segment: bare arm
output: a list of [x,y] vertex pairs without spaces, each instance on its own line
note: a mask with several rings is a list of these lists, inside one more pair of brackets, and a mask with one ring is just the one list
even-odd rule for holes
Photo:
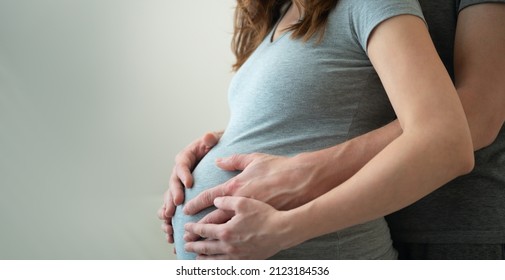
[[488,146],[495,140],[505,120],[505,4],[492,3],[468,6],[459,14],[455,42],[455,83],[469,123],[475,150]]
[[[436,53],[422,21],[412,16],[398,16],[378,25],[369,42],[369,56],[383,83],[400,122],[403,133],[386,147],[357,173],[338,187],[310,202],[291,211],[277,211],[257,201],[238,197],[226,197],[216,201],[216,206],[221,209],[235,211],[235,216],[224,225],[190,224],[185,227],[189,231],[219,240],[186,243],[186,249],[197,252],[210,252],[208,245],[219,252],[226,246],[234,248],[230,252],[234,253],[254,244],[252,252],[242,255],[238,252],[234,256],[260,258],[267,257],[273,253],[271,248],[262,253],[261,246],[279,249],[291,247],[308,239],[380,217],[404,207],[431,192],[451,179],[467,172],[473,167],[473,156],[471,138],[463,109],[450,79]],[[259,235],[250,230],[260,226]],[[220,242],[224,242],[223,246],[214,246]],[[320,222],[327,220],[335,221],[331,223]],[[264,208],[259,212],[254,209]]]
[[338,223],[318,223],[313,231],[322,234],[340,229],[386,215],[414,202],[454,178],[470,171],[473,166],[473,150],[467,122],[455,90],[431,43],[429,36],[419,20],[410,16],[401,16],[386,21],[377,27],[369,41],[369,56],[383,83],[400,122],[403,133],[387,146],[351,178],[325,195],[297,209],[292,213],[302,215],[323,217],[341,212]]

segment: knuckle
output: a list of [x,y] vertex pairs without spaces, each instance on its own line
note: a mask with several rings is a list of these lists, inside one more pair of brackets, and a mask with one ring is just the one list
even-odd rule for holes
[[210,191],[206,191],[202,193],[201,201],[206,204],[212,204],[214,199],[214,195]]
[[198,233],[202,238],[205,238],[206,236],[206,231],[204,227],[200,227]]
[[237,199],[236,206],[237,210],[242,211],[244,211],[246,209],[247,205],[247,200],[244,198],[241,197]]
[[178,183],[177,185],[177,182],[175,180],[175,178],[174,178],[172,179],[171,180],[169,185],[169,189],[168,190],[170,194],[175,191],[176,191]]
[[233,195],[238,188],[240,188],[241,184],[241,181],[236,177],[235,177],[231,179],[224,185],[223,192],[223,196],[226,195]]
[[169,191],[168,189],[164,198],[164,202],[166,206],[170,206],[172,204],[173,200],[172,197],[173,199],[172,191],[170,188]]
[[200,222],[204,224],[208,223],[212,224],[216,222],[217,218],[216,220],[215,214],[214,212],[204,217]]
[[267,155],[263,153],[261,153],[256,152],[249,155],[249,156],[251,160],[252,160],[265,157]]
[[233,233],[228,229],[224,229],[218,233],[218,239],[226,242],[230,241],[232,239]]
[[241,159],[241,155],[239,154],[234,154],[230,156],[230,162],[234,162],[235,163],[240,161]]
[[229,159],[231,160],[229,161],[234,161],[238,158],[238,154],[234,154],[230,155]]
[[164,212],[164,208],[162,207],[161,206],[158,210],[157,214],[159,219],[163,220],[165,219]]
[[225,249],[227,254],[230,255],[238,255],[240,252],[240,248],[236,246],[231,245],[229,246]]
[[187,236],[187,240],[190,241],[194,242],[195,241],[196,241],[201,237],[197,235],[192,233],[189,233]]
[[200,252],[200,253],[204,255],[208,255],[209,254],[209,250],[208,246],[205,245],[201,247]]
[[173,191],[174,189],[179,188],[180,188],[180,181],[174,167],[174,172],[171,174],[169,182],[169,190]]
[[170,204],[168,208],[167,207],[167,211],[165,215],[165,216],[167,219],[172,218],[175,212],[175,206],[174,208],[173,204]]
[[[175,164],[177,165],[181,162],[183,157],[184,157],[185,153],[185,149],[177,153],[174,159]],[[175,168],[174,169],[175,171]]]
[[191,153],[191,152],[194,148],[195,144],[196,146],[197,141],[194,142],[188,145],[177,153],[175,157],[175,161],[176,163],[180,161],[185,159],[189,153],[190,155]]

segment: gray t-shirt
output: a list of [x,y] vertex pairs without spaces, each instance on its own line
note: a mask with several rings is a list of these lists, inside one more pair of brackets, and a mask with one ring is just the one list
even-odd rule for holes
[[[355,0],[341,0],[329,16],[327,29],[321,42],[316,44],[317,35],[308,42],[292,39],[287,32],[271,43],[269,34],[236,74],[229,88],[230,121],[219,143],[203,158],[194,171],[195,187],[186,191],[186,200],[190,199],[202,191],[222,183],[233,177],[237,173],[222,171],[215,166],[215,159],[237,153],[261,152],[289,156],[303,152],[322,149],[345,141],[356,135],[357,127],[368,131],[386,124],[395,117],[380,81],[366,53],[367,40],[372,30],[384,20],[402,14],[410,14],[422,18],[422,12],[418,2],[414,0],[385,0],[377,1]],[[388,227],[383,218],[371,222],[317,238],[282,252],[273,257],[284,259],[367,259],[396,258],[396,253],[392,247]],[[173,220],[175,231],[176,247],[179,258],[195,258],[184,252],[182,236],[184,222],[198,220],[212,209],[205,211],[193,217],[184,216],[180,206]]]
[[[458,178],[416,203],[394,214],[387,217],[394,240],[404,242],[427,243],[483,243],[488,244],[505,243],[505,128],[502,128],[495,142],[491,146],[475,152],[476,162],[474,171],[467,175]],[[429,26],[432,39],[449,72],[453,77],[453,50],[455,29],[458,12],[471,5],[490,2],[505,3],[505,0],[488,1],[484,0],[446,0],[442,1],[434,0],[420,0],[425,18]]]

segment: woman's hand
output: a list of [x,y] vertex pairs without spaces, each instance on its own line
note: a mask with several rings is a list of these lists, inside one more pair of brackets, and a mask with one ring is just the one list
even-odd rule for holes
[[173,232],[171,219],[174,215],[176,206],[180,205],[184,200],[184,187],[191,188],[193,184],[193,178],[191,173],[197,164],[218,142],[223,133],[224,132],[210,132],[193,142],[176,155],[174,167],[170,178],[169,189],[163,194],[163,204],[158,211],[158,215],[159,219],[163,220],[162,226],[162,230],[167,234],[166,238],[169,243],[174,243]]
[[234,216],[227,223],[219,224],[189,223],[185,225],[185,230],[191,234],[197,235],[207,239],[199,241],[186,243],[185,248],[186,251],[198,254],[197,259],[265,259],[275,254],[283,249],[294,245],[289,243],[290,230],[288,212],[278,211],[269,205],[265,203],[252,199],[241,197],[222,197],[215,199],[214,204],[218,209],[218,211],[233,212]]

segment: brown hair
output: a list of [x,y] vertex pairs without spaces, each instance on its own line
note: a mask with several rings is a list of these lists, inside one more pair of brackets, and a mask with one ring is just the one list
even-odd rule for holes
[[[233,70],[237,70],[246,60],[258,46],[274,25],[281,15],[281,8],[292,0],[237,0],[237,6],[235,10],[234,27],[234,32],[232,42],[232,50],[236,57],[236,61],[233,66]],[[304,17],[297,23],[291,26],[288,30],[293,31],[292,38],[301,39],[307,41],[318,32],[321,39],[325,29],[329,13],[335,6],[338,0],[293,0],[294,4],[299,8],[304,8]]]

